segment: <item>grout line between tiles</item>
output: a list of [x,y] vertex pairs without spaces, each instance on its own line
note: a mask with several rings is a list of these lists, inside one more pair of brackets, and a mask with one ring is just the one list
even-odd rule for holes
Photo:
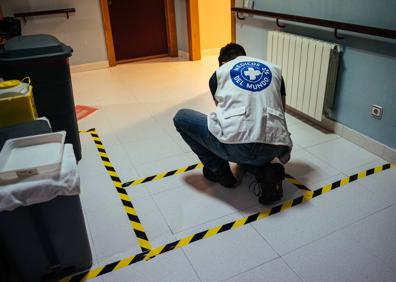
[[199,280],[199,281],[203,281],[198,272],[195,268],[193,264],[183,248],[181,248],[181,250],[183,254],[184,255],[191,266],[194,272]]
[[165,223],[167,227],[169,232],[174,236],[174,234],[167,220],[159,206],[151,194],[149,194],[149,195],[151,199],[154,203],[155,206],[160,214],[162,218],[164,223]]
[[334,230],[322,237],[317,239],[314,239],[313,241],[306,243],[301,246],[291,250],[280,256],[283,257],[302,248],[303,248],[316,242],[326,238],[334,234],[360,222],[366,219],[371,216],[372,216],[389,208],[396,205],[396,204],[391,204],[387,206],[371,213],[355,221],[350,223],[346,223],[346,224]]
[[294,268],[288,264],[286,260],[281,256],[280,257],[280,258],[293,273],[299,278],[302,282],[305,281],[301,275],[297,272],[296,272]]
[[231,280],[231,279],[240,275],[248,272],[260,267],[264,265],[272,262],[280,258],[280,256],[274,258],[272,258],[267,261],[263,262],[258,265],[251,267],[250,268],[246,270],[231,276],[225,279],[224,279],[220,281],[225,282]]

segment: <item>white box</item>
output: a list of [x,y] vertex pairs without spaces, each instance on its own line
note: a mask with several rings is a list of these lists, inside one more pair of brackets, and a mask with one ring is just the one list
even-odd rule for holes
[[3,148],[0,153],[0,180],[9,180],[16,179],[38,174],[47,173],[54,173],[59,172],[64,149],[65,131],[58,132],[24,137],[7,140]]

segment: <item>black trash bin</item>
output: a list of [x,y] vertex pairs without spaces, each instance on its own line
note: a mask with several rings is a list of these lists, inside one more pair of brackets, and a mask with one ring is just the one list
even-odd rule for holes
[[57,281],[66,276],[89,269],[92,264],[91,252],[79,195],[73,196],[59,196],[52,200],[47,202],[24,207],[19,207],[12,211],[6,211],[0,212],[0,248],[3,252],[0,256],[0,264],[3,259],[5,266],[0,266],[5,271],[10,272],[3,281],[13,280],[7,276],[14,277],[15,281]]
[[[90,268],[92,264],[92,256],[79,195],[59,196],[51,200],[31,205],[26,205],[27,199],[20,201],[21,205],[13,210],[3,210],[5,202],[0,196],[0,281],[18,282],[23,281],[57,281],[61,278]],[[7,139],[40,134],[50,133],[51,129],[45,120],[37,120],[31,122],[0,128],[0,151]],[[5,193],[12,195],[16,198],[20,197],[20,190],[11,190],[7,183],[0,182],[1,188],[10,191]],[[41,189],[32,188],[30,193],[42,193]],[[72,153],[71,147],[68,152]]]
[[66,143],[72,143],[77,162],[81,159],[81,147],[75,110],[69,62],[69,58],[73,52],[72,48],[62,43],[56,38],[50,35],[29,35],[15,37],[7,41],[0,50],[0,77],[7,79],[21,79],[26,76],[30,77],[34,88],[33,93],[38,115],[47,117],[50,121],[52,127],[54,131],[66,130],[66,138]]

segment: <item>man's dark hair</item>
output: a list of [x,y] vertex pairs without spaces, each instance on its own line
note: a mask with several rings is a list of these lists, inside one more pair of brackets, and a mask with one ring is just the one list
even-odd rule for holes
[[238,57],[239,56],[246,56],[246,53],[244,49],[241,45],[234,43],[230,43],[228,44],[222,48],[221,47],[220,53],[218,58],[219,64],[220,65],[221,65]]

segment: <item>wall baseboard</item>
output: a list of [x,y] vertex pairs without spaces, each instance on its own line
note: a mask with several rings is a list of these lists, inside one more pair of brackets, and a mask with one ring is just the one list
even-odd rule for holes
[[293,116],[300,118],[306,122],[315,124],[331,132],[333,132],[343,138],[359,146],[383,159],[389,162],[396,164],[396,149],[390,148],[390,147],[375,140],[370,137],[348,127],[336,121],[323,117],[322,122],[320,122],[300,112],[288,107],[287,112]]
[[77,65],[71,65],[71,72],[74,73],[88,71],[102,69],[107,68],[109,67],[109,63],[106,59],[106,61],[101,61],[83,64]]
[[324,119],[321,124],[327,129],[333,132],[347,140],[361,147],[370,152],[387,161],[392,163],[396,163],[396,149],[391,148],[388,146],[375,140],[368,136],[361,133],[342,124],[332,120],[325,118]]
[[188,52],[182,50],[178,50],[178,56],[181,58],[189,60],[189,56],[190,57]]
[[211,49],[201,50],[201,53],[202,57],[209,56],[214,56],[214,55],[218,56],[221,48],[213,48],[215,49]]

